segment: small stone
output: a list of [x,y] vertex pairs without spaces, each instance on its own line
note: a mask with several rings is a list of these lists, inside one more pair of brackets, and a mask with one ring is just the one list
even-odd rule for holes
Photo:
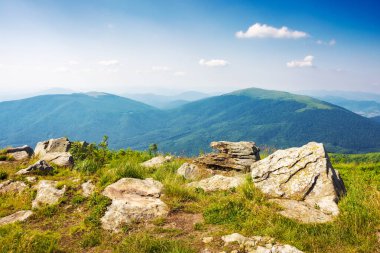
[[91,180],[90,180],[86,182],[81,185],[82,188],[83,196],[88,197],[94,192],[96,187],[95,186],[92,182]]
[[204,237],[202,240],[203,243],[207,244],[212,242],[213,241],[213,237]]
[[31,176],[29,176],[25,178],[28,182],[33,183],[37,182],[37,177]]
[[162,166],[164,164],[173,160],[173,157],[171,156],[158,156],[142,163],[140,164],[143,166],[148,168]]
[[5,217],[1,218],[0,219],[0,226],[17,222],[21,222],[24,221],[30,217],[33,213],[32,211],[28,210],[22,210]]
[[15,174],[17,175],[34,174],[32,173],[42,174],[46,174],[53,170],[53,166],[52,168],[47,162],[43,160],[39,160],[34,164],[30,166],[25,169],[20,170]]
[[8,180],[0,184],[0,194],[9,193],[20,193],[27,189],[28,187],[24,182],[20,181],[14,181]]

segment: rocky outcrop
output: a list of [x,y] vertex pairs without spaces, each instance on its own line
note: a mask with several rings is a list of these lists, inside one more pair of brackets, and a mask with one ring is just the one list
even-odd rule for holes
[[86,182],[81,185],[83,196],[88,197],[93,194],[93,191],[94,193],[96,187],[95,186],[92,182],[91,180],[90,180]]
[[66,138],[62,137],[64,138],[52,139],[37,143],[35,150],[35,156],[41,159],[55,164],[59,166],[73,166],[74,163],[73,158],[69,152],[71,146],[71,142]]
[[24,182],[20,181],[14,181],[8,180],[0,184],[0,194],[9,193],[20,193],[27,189],[28,187]]
[[[270,197],[278,200],[274,201],[286,209],[280,213],[290,218],[295,218],[302,222],[324,222],[332,220],[334,216],[338,215],[339,211],[337,204],[340,197],[345,194],[345,188],[342,180],[337,171],[333,169],[328,156],[322,144],[312,142],[299,148],[292,148],[284,150],[279,150],[268,157],[251,165],[252,177],[255,186]],[[303,215],[307,216],[304,220]]]
[[203,176],[208,176],[212,175],[212,171],[208,169],[203,169],[198,166],[194,164],[189,163],[185,163],[177,170],[177,174],[181,175],[182,176],[186,179],[190,180],[194,180],[198,179]]
[[215,176],[198,181],[189,183],[188,185],[189,187],[200,188],[207,192],[232,189],[237,187],[244,183],[245,180],[244,175],[234,176],[236,177],[230,177],[219,175],[213,175]]
[[124,178],[117,181],[117,182],[106,187],[102,193],[103,195],[108,197],[112,200],[112,204],[107,209],[105,215],[101,218],[102,228],[107,230],[111,230],[115,232],[119,232],[122,226],[130,223],[134,221],[143,221],[168,215],[169,209],[166,204],[159,199],[163,186],[161,183],[152,179],[146,179],[144,180],[132,178]]
[[46,174],[52,171],[53,169],[47,162],[43,160],[39,160],[34,164],[24,169],[19,170],[16,174],[17,175],[36,174]]
[[33,212],[29,210],[22,210],[5,217],[1,218],[0,219],[0,226],[10,224],[12,223],[25,221],[27,219],[33,214]]
[[218,153],[213,153],[204,155],[194,160],[195,163],[201,164],[214,169],[230,170],[245,171],[243,172],[249,171],[251,164],[259,160],[260,160],[259,149],[254,142],[232,142],[221,141],[217,142],[213,142],[210,144],[211,148],[218,150]]
[[141,164],[142,166],[150,168],[153,167],[157,167],[162,165],[173,160],[173,157],[171,156],[158,156],[142,163]]
[[26,145],[25,146],[12,148],[7,148],[6,150],[6,154],[7,154],[15,160],[17,161],[22,160],[28,159],[34,154],[33,149]]
[[41,180],[35,187],[36,190],[37,188],[37,194],[35,199],[33,200],[32,204],[32,208],[38,208],[43,206],[44,205],[51,205],[56,204],[60,201],[59,200],[64,194],[66,190],[66,186],[62,186],[64,187],[62,189],[58,189],[57,186],[58,182],[54,181],[45,180]]
[[283,244],[276,242],[274,238],[269,237],[265,236],[260,236],[246,237],[241,235],[237,233],[232,233],[234,234],[224,236],[220,239],[225,242],[225,246],[231,243],[237,243],[240,247],[238,252],[257,253],[303,253],[293,246],[287,244]]

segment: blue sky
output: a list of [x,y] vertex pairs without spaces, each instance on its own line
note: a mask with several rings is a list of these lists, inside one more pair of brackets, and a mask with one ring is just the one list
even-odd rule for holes
[[367,91],[380,93],[380,19],[377,13],[380,9],[379,1],[313,1],[309,0],[243,1],[210,0],[206,1],[142,0],[125,1],[105,0],[64,0],[60,1],[34,0],[0,0],[0,87],[3,93],[30,92],[56,87],[60,87],[81,91],[96,90],[117,93],[149,92],[164,93],[194,90],[209,92],[223,92],[252,87],[293,91],[314,89]]

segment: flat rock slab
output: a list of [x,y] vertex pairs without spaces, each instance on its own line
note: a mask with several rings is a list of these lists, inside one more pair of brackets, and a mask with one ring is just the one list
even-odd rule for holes
[[54,181],[45,180],[41,180],[35,187],[37,189],[37,193],[36,197],[33,201],[32,204],[32,208],[39,208],[45,205],[51,205],[56,204],[60,201],[59,200],[64,194],[66,190],[66,186],[65,186],[61,189],[57,189],[57,186],[58,182]]
[[158,156],[142,163],[140,164],[143,166],[148,168],[161,166],[168,162],[169,162],[173,160],[173,157],[171,156]]
[[258,236],[246,237],[242,235],[237,233],[232,234],[221,237],[222,241],[227,245],[231,243],[237,243],[243,251],[238,252],[259,253],[304,253],[293,246],[286,244],[282,244],[274,241],[276,239],[266,236]]
[[16,161],[28,159],[34,154],[33,149],[26,145],[25,146],[12,148],[8,148],[6,151],[6,153],[12,157]]
[[106,187],[102,193],[103,195],[112,199],[112,204],[107,209],[105,215],[101,218],[102,228],[110,231],[118,232],[121,230],[122,226],[130,223],[134,221],[144,221],[159,217],[167,216],[169,209],[168,207],[164,202],[159,199],[163,186],[160,182],[154,180],[149,178],[144,180],[132,178],[124,178]]
[[41,159],[50,162],[59,166],[66,167],[70,167],[74,165],[74,160],[72,156],[69,152],[50,152],[52,153],[47,153],[44,155],[43,155]]
[[61,153],[68,152],[71,146],[71,143],[67,138],[63,137],[62,138],[46,140],[47,141],[38,142],[34,150],[35,156],[39,157],[43,157],[45,154],[50,153]]
[[0,226],[17,222],[21,222],[24,221],[30,217],[33,213],[32,211],[28,210],[22,210],[5,217],[1,218],[0,219]]
[[52,168],[45,160],[39,160],[34,164],[24,169],[19,170],[16,174],[17,175],[36,174],[46,174],[53,170],[53,166]]
[[20,193],[29,188],[24,182],[20,181],[14,181],[8,180],[0,184],[0,194],[9,193]]
[[213,175],[215,176],[198,181],[187,184],[189,187],[200,188],[207,192],[223,190],[226,190],[238,187],[239,186],[245,182],[245,178],[244,175],[232,177],[230,177],[219,175]]
[[[337,203],[340,197],[344,195],[346,191],[342,180],[337,171],[333,169],[323,145],[323,144],[312,142],[299,148],[292,148],[284,150],[279,150],[264,159],[252,164],[251,169],[251,173],[253,181],[256,187],[271,198],[303,201],[306,206],[315,208],[316,213],[322,212],[327,215],[335,216],[339,214]],[[287,208],[295,207],[294,213],[301,208],[292,201],[293,205],[285,204]],[[316,216],[315,220],[320,219]],[[289,208],[288,212],[291,212]]]

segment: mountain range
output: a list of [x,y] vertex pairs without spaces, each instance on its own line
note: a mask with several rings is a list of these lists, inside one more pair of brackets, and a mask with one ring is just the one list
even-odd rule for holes
[[208,145],[212,140],[222,140],[237,141],[242,140],[255,141],[258,145],[279,148],[302,145],[310,141],[324,142],[329,152],[363,152],[380,151],[380,124],[374,120],[363,117],[343,108],[311,97],[283,92],[252,88],[200,99],[171,109],[161,109],[124,97],[99,92],[38,96],[21,100],[0,102],[0,147],[11,145],[15,146],[27,144],[33,146],[40,140],[64,136],[74,140],[85,140],[91,142],[98,142],[104,134],[109,136],[111,148],[125,148],[146,149],[150,143],[157,143],[161,151],[190,155],[209,150]]

